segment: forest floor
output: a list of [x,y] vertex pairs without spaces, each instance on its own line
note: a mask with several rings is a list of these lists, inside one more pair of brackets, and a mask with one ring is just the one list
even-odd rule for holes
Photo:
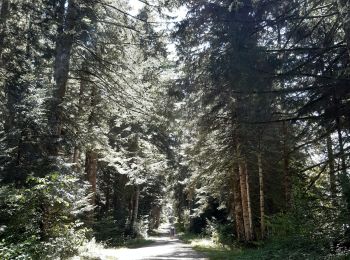
[[157,231],[155,236],[150,236],[147,240],[151,242],[144,246],[129,248],[91,248],[80,257],[73,258],[73,260],[116,260],[114,259],[123,260],[164,260],[208,260],[205,255],[192,249],[190,245],[184,243],[176,237],[173,238],[169,237],[169,225],[164,225]]

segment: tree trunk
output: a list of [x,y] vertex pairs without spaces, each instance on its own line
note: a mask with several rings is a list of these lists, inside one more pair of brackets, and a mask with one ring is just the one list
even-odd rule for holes
[[242,241],[246,240],[245,239],[245,235],[244,226],[243,215],[242,202],[241,198],[240,181],[239,170],[235,167],[233,174],[233,196],[234,202],[233,200],[236,229],[237,240]]
[[41,214],[39,223],[40,237],[40,241],[45,241],[47,238],[47,234],[49,221],[48,212],[48,208],[49,208],[45,200],[42,200],[39,207],[40,207]]
[[[3,71],[5,61],[3,59],[3,55],[2,55],[4,47],[6,35],[6,24],[7,18],[9,11],[9,1],[7,0],[2,0],[0,10],[0,75],[5,73],[5,71]],[[2,93],[5,95],[8,90],[6,86],[5,77],[1,77],[0,80],[0,85],[2,85],[0,88],[0,95],[3,90],[6,93]],[[8,118],[8,116],[7,116],[3,118],[3,125],[6,126]],[[6,109],[3,107],[1,107],[1,109]]]
[[111,181],[109,179],[109,183],[108,181],[107,186],[105,191],[106,201],[105,208],[105,212],[108,212],[110,208],[110,196],[111,198],[110,189],[111,191],[109,184],[110,186]]
[[94,205],[95,205],[96,195],[96,186],[97,166],[97,161],[98,157],[96,152],[92,151],[87,151],[86,154],[86,163],[85,168],[87,179],[91,186],[91,189],[93,193],[93,195],[91,199],[91,204]]
[[113,201],[112,193],[113,189],[113,181],[111,176],[109,175],[107,175],[106,184],[106,186],[104,191],[106,200],[105,204],[105,208],[104,209],[105,213],[108,213],[111,207],[111,201]]
[[76,164],[76,167],[77,169],[80,168],[79,164],[80,152],[79,148],[76,146],[74,147],[73,156],[72,163]]
[[350,183],[349,178],[347,175],[347,171],[346,160],[344,152],[344,147],[342,133],[339,116],[337,116],[336,119],[336,125],[338,136],[339,150],[341,165],[341,173],[339,177],[340,184],[342,189],[343,195],[345,199],[347,206],[348,212],[350,212]]
[[131,230],[133,218],[134,202],[134,194],[132,194],[132,196],[129,201],[128,211],[129,227]]
[[139,185],[136,185],[135,200],[133,213],[134,227],[136,223],[137,222],[138,214],[139,204],[140,190]]
[[349,57],[350,55],[350,1],[348,0],[337,0],[338,9],[342,20],[344,33],[345,37],[345,41],[347,45],[348,53]]
[[333,206],[336,206],[337,203],[336,202],[337,193],[336,188],[336,178],[335,171],[334,156],[332,144],[332,140],[330,135],[328,135],[327,138],[327,146],[328,160],[329,172],[330,190],[331,197]]
[[345,156],[344,151],[343,139],[341,130],[340,119],[338,115],[336,118],[336,125],[338,137],[339,148],[339,152],[341,161],[341,168],[342,176],[345,177],[347,176],[346,169],[346,160]]
[[240,186],[241,194],[242,208],[243,218],[245,237],[245,241],[248,241],[252,239],[251,224],[250,216],[249,211],[249,199],[250,201],[249,194],[247,184],[247,175],[246,177],[247,172],[245,168],[245,163],[243,159],[239,159],[239,168]]
[[261,235],[261,239],[264,239],[265,237],[265,216],[264,197],[264,180],[262,162],[262,156],[260,150],[258,153],[258,164],[259,182],[259,189],[260,207],[260,223]]
[[[8,77],[1,78],[5,81],[3,82],[0,81],[0,85],[2,82],[2,87],[4,91],[4,95],[6,98],[6,111],[4,119],[4,128],[6,132],[12,135],[8,143],[8,147],[11,149],[18,145],[19,136],[13,128],[17,124],[15,124],[18,114],[18,108],[16,109],[21,101],[23,94],[23,83],[21,84],[18,79],[23,75],[23,71],[18,67],[12,69],[11,73],[7,73]],[[5,40],[7,36],[7,20],[10,13],[10,0],[3,0],[1,3],[0,15],[0,76],[2,73],[6,74],[6,62],[8,62],[9,56],[5,62],[3,55],[3,51],[5,46]],[[24,25],[19,28],[24,29]],[[3,69],[5,71],[1,71]]]
[[77,6],[73,0],[69,0],[66,12],[65,11],[65,7],[66,1],[60,1],[59,14],[59,19],[63,24],[59,24],[58,34],[56,42],[56,51],[53,77],[55,82],[53,96],[50,118],[51,132],[53,140],[50,144],[49,153],[52,156],[58,156],[60,148],[59,142],[62,132],[63,110],[62,106],[66,91],[68,79],[71,53],[74,36],[73,32],[77,22],[78,16]]
[[131,217],[130,226],[131,234],[134,236],[136,233],[136,225],[138,216],[139,202],[140,190],[139,185],[136,185],[135,188],[135,192],[133,198],[132,216]]
[[244,161],[245,172],[246,180],[246,186],[248,209],[249,224],[250,228],[251,237],[252,239],[253,229],[252,216],[251,207],[250,190],[249,177],[247,163],[248,162]]
[[161,208],[161,207],[158,206],[157,209],[155,219],[155,228],[158,229],[160,225]]
[[347,172],[346,157],[344,151],[344,146],[342,133],[342,129],[341,120],[339,112],[339,108],[341,105],[339,98],[337,96],[336,91],[337,90],[333,89],[334,93],[333,94],[333,100],[336,112],[335,118],[336,128],[338,136],[339,152],[340,161],[340,165],[339,182],[341,187],[344,200],[345,200],[348,212],[350,212],[350,181]]
[[285,206],[286,210],[289,210],[291,207],[291,198],[292,200],[291,189],[292,187],[291,178],[289,166],[289,157],[288,138],[288,129],[286,123],[287,122],[283,122],[283,127],[282,125],[283,131],[283,163],[284,181],[283,179],[284,186]]
[[[83,61],[81,70],[80,75],[79,99],[78,102],[78,120],[81,119],[81,118],[83,111],[84,94],[87,90],[88,88],[87,83],[88,85],[89,75],[88,76],[86,72],[88,70],[87,66],[87,62]],[[76,142],[76,144],[73,151],[73,158],[72,162],[75,164],[75,168],[78,172],[80,170],[80,166],[79,162],[80,156],[80,148],[78,144]],[[75,133],[77,136],[79,130],[76,130]],[[94,102],[91,102],[91,105],[95,105]],[[91,98],[94,99],[94,97]]]
[[3,51],[6,34],[6,23],[9,11],[9,2],[8,0],[4,0],[1,2],[0,17],[0,68],[2,65],[2,51]]
[[150,215],[150,223],[149,227],[151,230],[156,229],[159,227],[160,223],[160,219],[161,207],[157,205],[156,205],[152,207]]

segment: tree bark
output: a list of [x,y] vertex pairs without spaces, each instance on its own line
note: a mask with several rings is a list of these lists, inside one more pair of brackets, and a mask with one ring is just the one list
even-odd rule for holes
[[344,147],[342,133],[340,122],[340,119],[338,115],[336,118],[336,125],[338,137],[339,148],[339,152],[341,161],[341,172],[343,177],[346,177],[347,175],[346,168],[346,160],[344,152]]
[[129,201],[128,212],[128,216],[130,223],[129,222],[129,227],[131,230],[133,218],[134,202],[134,195],[133,193]]
[[[3,88],[5,93],[3,94],[7,97],[6,106],[6,111],[7,109],[6,115],[4,119],[4,127],[6,132],[10,132],[13,125],[15,119],[13,106],[17,100],[18,93],[17,86],[13,86],[3,78],[4,82],[2,82]],[[3,56],[3,50],[5,46],[6,32],[6,24],[8,16],[10,11],[9,0],[4,0],[1,2],[0,17],[0,73],[6,73],[5,71],[3,72],[1,70],[6,68],[5,62]],[[14,142],[9,142],[12,143]]]
[[261,239],[264,239],[265,237],[265,215],[264,196],[264,178],[263,174],[262,157],[260,150],[258,153],[258,164],[259,182],[259,189],[260,207],[260,223],[261,235]]
[[97,162],[98,156],[96,152],[92,151],[87,151],[86,154],[86,163],[85,168],[87,179],[91,186],[91,188],[93,195],[91,199],[91,204],[94,205],[95,205],[96,201],[96,186],[97,166]]
[[[78,103],[78,120],[81,118],[83,111],[84,94],[87,90],[88,88],[87,83],[88,85],[89,75],[88,76],[86,72],[88,70],[87,66],[87,62],[83,61],[80,76],[79,98]],[[79,162],[80,156],[80,148],[78,144],[76,144],[73,151],[73,157],[72,161],[75,165],[75,168],[77,171],[80,170],[80,166]],[[76,130],[75,133],[77,135],[79,130]],[[94,102],[91,102],[91,105],[95,105]],[[91,98],[94,99],[94,97]]]
[[108,212],[110,208],[110,202],[111,192],[110,183],[112,183],[110,179],[111,178],[109,178],[105,192],[106,199],[105,208],[105,212]]
[[66,1],[60,1],[59,14],[59,19],[63,24],[59,24],[58,34],[56,42],[56,51],[53,77],[55,82],[52,103],[50,118],[51,132],[53,139],[50,145],[49,154],[52,156],[58,156],[60,148],[59,142],[62,132],[63,110],[62,106],[66,91],[68,79],[70,63],[71,52],[73,44],[74,34],[74,29],[77,23],[78,15],[77,7],[74,0],[69,0],[66,12],[65,11],[65,7]]
[[136,185],[135,198],[134,208],[133,213],[134,227],[136,223],[137,222],[138,214],[139,204],[140,190],[139,185]]
[[336,118],[336,125],[338,137],[339,149],[340,159],[341,163],[341,167],[340,171],[341,173],[339,177],[340,184],[342,189],[343,195],[345,199],[348,211],[349,213],[350,211],[350,181],[348,176],[347,175],[347,171],[346,160],[344,152],[344,147],[342,133],[340,119],[338,115]]
[[78,147],[79,146],[75,146],[74,148],[73,155],[72,163],[76,164],[76,169],[80,168],[79,161],[80,155],[80,151]]
[[241,198],[242,208],[243,218],[245,237],[245,241],[248,241],[252,239],[251,223],[249,209],[249,202],[250,198],[247,197],[249,197],[249,193],[247,185],[247,175],[246,177],[247,172],[245,168],[245,163],[244,161],[241,157],[239,160],[239,172],[240,182]]
[[337,0],[337,4],[340,15],[342,20],[344,33],[345,35],[345,41],[347,45],[348,53],[349,57],[350,55],[350,1],[348,0]]
[[289,166],[289,162],[288,133],[288,129],[286,124],[287,123],[283,121],[283,127],[282,125],[283,131],[283,163],[284,181],[283,179],[284,186],[285,206],[286,210],[290,210],[291,206],[291,201],[292,197],[291,190],[292,187],[291,178]]
[[136,225],[138,216],[139,202],[140,190],[139,185],[136,185],[135,188],[135,192],[133,198],[133,204],[132,215],[130,223],[130,228],[132,236],[133,235],[135,235],[136,231]]
[[237,240],[239,241],[243,241],[245,240],[245,236],[243,218],[243,213],[241,195],[240,185],[240,181],[239,170],[235,167],[233,174],[233,197],[234,201],[233,201],[236,230]]
[[6,34],[6,23],[9,11],[9,2],[8,0],[4,0],[1,2],[0,17],[0,66],[2,66],[2,51],[3,51]]
[[156,229],[159,227],[160,223],[160,219],[161,207],[157,205],[153,206],[152,207],[150,215],[150,223],[149,227],[151,230]]
[[[94,195],[92,201],[93,206],[96,202],[96,193],[97,171],[97,162],[98,154],[95,149],[94,147],[90,146],[90,149],[87,151],[86,156],[87,160],[86,169],[87,176],[89,181],[92,186],[92,188]],[[91,95],[90,100],[91,112],[89,116],[88,123],[88,128],[89,132],[91,131],[94,124],[94,120],[96,119],[96,115],[95,112],[97,104],[97,95],[96,86],[92,86],[91,89]],[[84,79],[81,83],[81,88],[85,88],[86,81]]]
[[158,229],[160,225],[161,208],[161,207],[158,206],[156,211],[155,222],[155,228]]
[[248,162],[244,161],[245,174],[246,178],[246,188],[247,196],[248,210],[249,224],[251,236],[252,239],[253,231],[252,214],[251,207],[250,190],[249,177],[247,163]]
[[332,144],[332,140],[330,135],[328,135],[327,138],[327,146],[328,160],[329,172],[330,190],[331,197],[333,206],[336,206],[336,199],[337,195],[336,186],[336,180],[335,169],[334,156]]
[[340,101],[336,93],[336,89],[333,89],[334,93],[333,94],[333,101],[335,108],[336,112],[335,119],[336,129],[338,136],[338,137],[340,164],[339,182],[342,190],[343,197],[346,203],[347,209],[349,213],[350,211],[350,181],[347,172],[346,157],[344,151],[344,146],[342,133],[341,116],[340,118],[339,108],[341,105]]

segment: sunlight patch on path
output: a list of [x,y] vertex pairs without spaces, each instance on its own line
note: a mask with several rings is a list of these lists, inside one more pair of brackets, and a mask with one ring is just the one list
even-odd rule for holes
[[159,233],[161,236],[148,238],[155,242],[144,247],[136,248],[129,248],[111,249],[95,248],[97,249],[89,252],[89,257],[84,259],[103,260],[116,260],[114,259],[123,260],[161,260],[165,259],[170,260],[209,260],[205,256],[200,253],[193,250],[190,245],[185,244],[178,239],[174,238],[170,238],[168,235],[168,226],[163,226]]
[[116,250],[117,259],[124,260],[135,259],[133,260],[144,259],[172,259],[177,260],[184,259],[188,260],[193,259],[206,259],[205,257],[193,250],[190,246],[183,243],[177,239],[163,238],[158,238],[155,243],[145,247],[134,249],[124,249]]

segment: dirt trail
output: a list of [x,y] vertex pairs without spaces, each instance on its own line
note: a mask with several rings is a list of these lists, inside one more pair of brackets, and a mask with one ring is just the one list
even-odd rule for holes
[[176,238],[169,238],[169,226],[164,224],[159,231],[157,236],[148,238],[154,241],[152,244],[138,248],[105,249],[97,251],[94,255],[94,259],[109,260],[116,260],[114,259],[123,260],[162,260],[160,259],[169,260],[209,260],[205,256],[195,251],[188,245]]

